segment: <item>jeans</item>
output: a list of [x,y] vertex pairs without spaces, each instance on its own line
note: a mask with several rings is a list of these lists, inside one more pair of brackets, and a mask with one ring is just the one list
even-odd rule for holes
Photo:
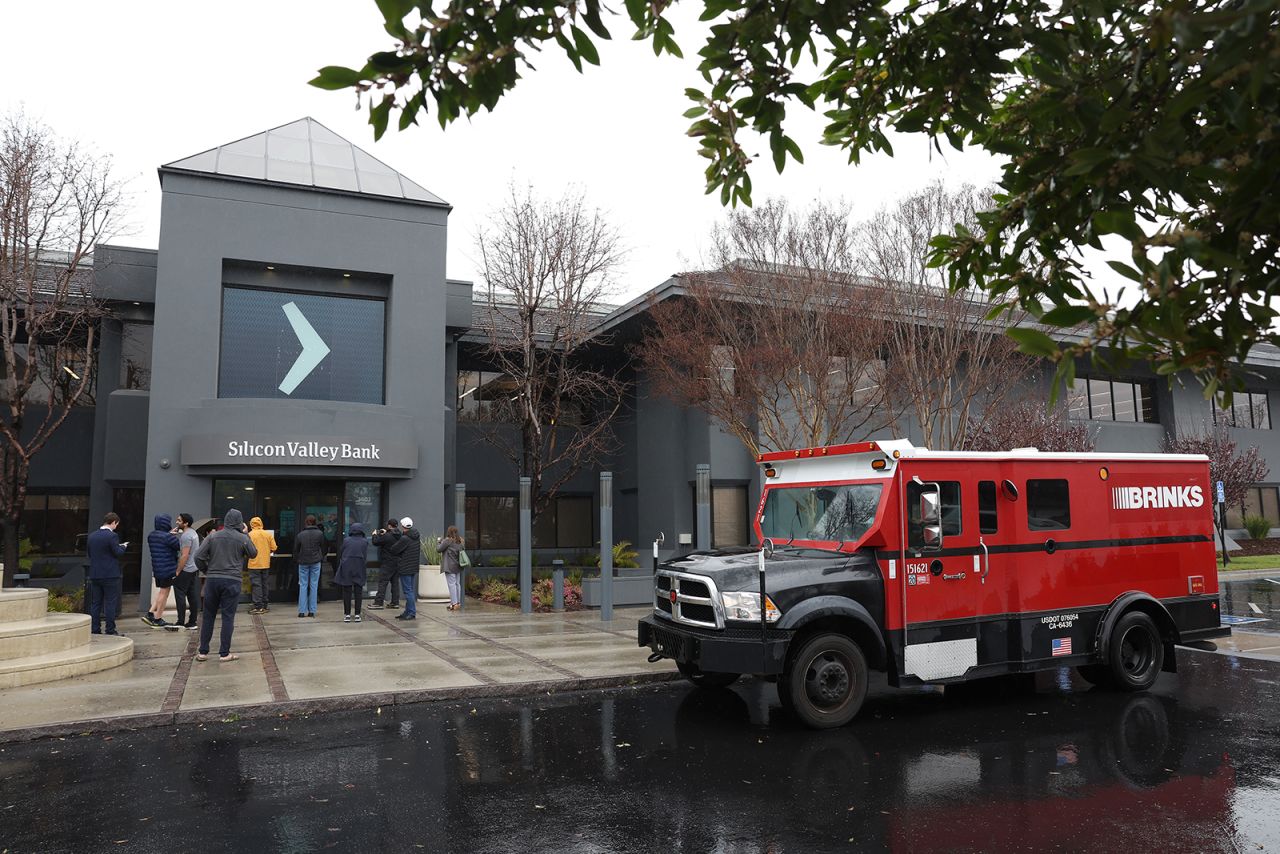
[[91,633],[100,634],[102,621],[105,615],[106,632],[113,634],[116,630],[116,617],[120,606],[122,581],[119,577],[114,579],[90,579],[89,584],[89,611],[91,618]]
[[379,578],[374,600],[375,605],[381,606],[388,601],[386,597],[389,592],[389,603],[393,608],[399,605],[399,586],[395,571],[384,568],[379,571]]
[[455,605],[460,604],[462,600],[462,585],[461,581],[462,577],[460,572],[446,572],[444,574],[448,587],[450,599],[450,604]]
[[[175,579],[174,585],[178,624],[196,625],[199,609],[199,600],[200,582],[197,571],[191,572],[179,572]],[[186,614],[189,610],[189,622]]]
[[215,617],[221,614],[221,629],[219,655],[224,657],[230,654],[235,615],[239,602],[241,583],[238,579],[222,577],[208,577],[205,583],[203,618],[200,627],[200,639],[199,650],[200,654],[208,654],[213,632],[213,625]]
[[298,604],[298,612],[304,614],[316,612],[319,580],[321,572],[321,563],[305,565],[298,564],[299,591]]
[[416,616],[416,599],[414,587],[417,573],[407,575],[401,575],[399,578],[402,595],[405,601],[405,607],[403,614],[410,616]]
[[268,608],[268,569],[249,569],[249,575],[251,584],[253,604],[255,608]]

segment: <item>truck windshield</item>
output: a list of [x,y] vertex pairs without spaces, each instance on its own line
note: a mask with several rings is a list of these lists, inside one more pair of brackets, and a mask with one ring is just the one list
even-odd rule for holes
[[775,487],[769,490],[760,523],[763,536],[772,539],[777,543],[793,539],[844,542],[853,542],[860,539],[874,523],[882,489],[882,484],[863,483],[826,486],[789,487]]

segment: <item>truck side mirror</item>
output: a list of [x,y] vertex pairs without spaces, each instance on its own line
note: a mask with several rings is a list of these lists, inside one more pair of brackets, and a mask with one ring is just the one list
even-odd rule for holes
[[925,484],[926,491],[922,491],[919,499],[920,517],[922,528],[922,540],[925,547],[931,549],[940,549],[943,537],[942,530],[940,491],[940,485],[936,483]]

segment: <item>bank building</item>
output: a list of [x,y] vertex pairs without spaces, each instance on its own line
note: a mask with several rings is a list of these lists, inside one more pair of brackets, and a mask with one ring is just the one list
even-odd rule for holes
[[[149,599],[149,560],[142,545],[154,515],[189,512],[199,520],[218,520],[233,506],[276,532],[272,599],[296,598],[292,543],[306,516],[316,515],[332,546],[354,521],[375,529],[390,516],[411,516],[424,534],[439,533],[464,509],[468,547],[486,556],[518,548],[517,475],[505,458],[484,443],[507,379],[484,364],[471,283],[449,279],[445,266],[450,203],[308,117],[162,165],[161,228],[157,250],[100,244],[92,260],[93,291],[113,309],[101,332],[96,386],[34,461],[22,534],[32,542],[31,585],[81,586],[83,537],[109,509],[122,515],[122,539],[133,542],[125,561],[125,587]],[[649,394],[645,378],[635,375],[611,460],[570,480],[536,526],[533,545],[541,555],[568,556],[596,549],[599,536],[598,469],[613,471],[613,537],[637,543],[645,555],[659,530],[665,533],[663,556],[701,546],[748,545],[760,471],[742,445],[698,410]],[[1212,415],[1197,390],[1174,388],[1143,371],[1121,376],[1092,375],[1082,379],[1086,400],[1072,415],[1092,420],[1099,450],[1157,451],[1173,425]],[[1269,389],[1280,376],[1280,353],[1264,346],[1258,353],[1238,440],[1261,448],[1280,483],[1280,447],[1272,430]],[[682,298],[678,276],[622,306],[601,308],[597,329],[609,337],[600,357],[624,360],[654,301]],[[1280,527],[1276,481],[1251,489],[1252,508]]]

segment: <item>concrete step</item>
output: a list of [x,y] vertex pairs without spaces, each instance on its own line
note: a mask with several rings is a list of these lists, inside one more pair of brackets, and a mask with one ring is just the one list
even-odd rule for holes
[[11,622],[35,620],[43,617],[47,610],[48,590],[41,588],[13,588],[11,589],[0,589],[0,624]]
[[106,670],[128,662],[133,656],[133,640],[127,637],[99,635],[90,637],[89,643],[72,649],[4,661],[0,661],[0,689],[15,687],[53,681]]
[[87,644],[90,639],[90,619],[87,614],[51,613],[38,619],[0,623],[0,661],[5,661],[67,650]]

